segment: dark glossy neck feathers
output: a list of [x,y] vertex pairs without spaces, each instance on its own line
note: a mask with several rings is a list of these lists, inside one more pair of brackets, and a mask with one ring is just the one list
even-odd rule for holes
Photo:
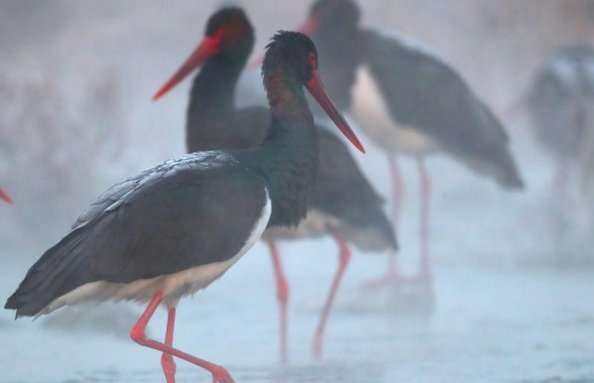
[[273,208],[269,226],[295,226],[307,215],[307,200],[315,184],[319,159],[319,146],[312,116],[305,98],[302,85],[285,72],[268,73],[264,76],[270,107],[270,116],[264,119],[261,110],[237,110],[234,103],[235,87],[245,63],[240,64],[211,59],[203,67],[195,79],[190,96],[187,118],[187,142],[189,151],[224,149],[253,148],[249,150],[235,152],[238,159],[245,165],[261,174],[266,181]]
[[272,215],[268,226],[296,226],[307,214],[307,200],[315,185],[319,160],[319,147],[318,138],[314,125],[314,121],[305,98],[302,85],[282,71],[264,74],[264,82],[268,95],[271,117],[271,124],[266,138],[261,148],[261,152],[264,157],[262,162],[270,189],[273,206]]
[[227,137],[231,138],[238,127],[234,126],[232,119],[235,108],[235,88],[247,58],[240,60],[230,60],[220,55],[207,61],[196,76],[191,89],[189,102],[187,110],[186,131],[186,142],[188,152],[235,147],[235,145],[227,146],[221,139]]

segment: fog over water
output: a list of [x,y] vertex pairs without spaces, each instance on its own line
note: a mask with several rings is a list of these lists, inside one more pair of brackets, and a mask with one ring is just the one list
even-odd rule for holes
[[[522,193],[507,193],[444,155],[430,157],[427,162],[433,181],[431,247],[435,261],[433,286],[406,286],[365,290],[362,283],[383,273],[387,255],[355,252],[327,330],[325,357],[321,362],[310,357],[310,342],[337,263],[337,248],[330,239],[282,244],[283,260],[291,286],[289,351],[290,363],[278,365],[278,312],[268,248],[258,243],[236,266],[205,291],[180,302],[175,345],[184,351],[226,366],[237,382],[501,382],[594,383],[594,229],[591,190],[582,193],[571,169],[562,195],[555,181],[555,162],[536,140],[521,102],[527,93],[535,69],[558,47],[591,42],[594,37],[594,8],[589,1],[514,0],[359,0],[365,26],[397,31],[419,41],[449,62],[503,121],[512,141],[511,147],[528,187]],[[34,261],[65,234],[80,212],[109,186],[159,162],[184,153],[185,112],[190,81],[186,81],[156,104],[150,97],[200,42],[209,15],[228,1],[148,1],[0,0],[0,186],[14,198],[14,205],[0,204],[0,299],[9,297]],[[164,382],[159,353],[137,346],[127,335],[144,308],[133,303],[107,304],[66,308],[38,320],[13,320],[14,311],[0,310],[0,383],[28,382]],[[256,51],[261,52],[269,37],[278,29],[294,29],[305,19],[310,1],[233,1],[245,8],[256,30]],[[419,265],[419,183],[414,160],[399,156],[405,182],[404,209],[399,234],[402,268],[412,274]],[[353,154],[378,191],[389,201],[390,181],[385,154],[359,131],[368,154]],[[243,75],[238,92],[238,105],[264,104],[259,70]],[[210,375],[180,360],[178,364],[178,382],[209,381]],[[161,340],[165,331],[166,313],[160,309],[149,326],[149,335]]]

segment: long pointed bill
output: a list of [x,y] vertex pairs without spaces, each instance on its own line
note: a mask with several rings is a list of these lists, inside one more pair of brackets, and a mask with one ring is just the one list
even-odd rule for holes
[[153,101],[157,100],[180,82],[190,73],[196,68],[201,65],[212,56],[220,52],[220,40],[214,37],[206,36],[197,48],[165,85],[155,93],[152,99]]
[[1,189],[0,190],[0,199],[1,199],[10,204],[14,203],[13,202],[11,198],[10,198],[8,194]]
[[260,68],[262,65],[264,60],[264,56],[263,54],[261,55],[249,63],[247,67],[248,70],[254,70]]
[[306,87],[310,93],[320,105],[340,130],[349,140],[353,145],[363,153],[365,153],[365,149],[347,122],[340,113],[327,93],[324,85],[317,69],[312,71],[312,79],[307,83]]

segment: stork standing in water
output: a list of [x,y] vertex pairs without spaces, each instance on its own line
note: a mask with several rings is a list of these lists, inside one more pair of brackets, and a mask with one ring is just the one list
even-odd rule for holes
[[[288,285],[282,268],[276,241],[318,237],[324,235],[332,236],[340,248],[338,268],[325,304],[312,346],[314,355],[321,356],[324,332],[334,298],[350,258],[349,242],[362,250],[369,251],[397,250],[396,236],[382,209],[382,202],[351,156],[347,148],[339,139],[322,128],[318,127],[320,151],[320,165],[316,184],[310,195],[308,216],[296,229],[270,228],[263,236],[270,248],[277,287],[277,295],[280,307],[280,325],[281,361],[287,361],[287,317]],[[252,50],[254,42],[253,28],[242,9],[230,7],[219,10],[210,17],[203,40],[189,58],[164,86],[155,95],[155,99],[159,98],[197,67],[203,65],[194,79],[187,111],[186,140],[188,151],[256,147],[265,139],[268,130],[267,119],[270,111],[264,107],[254,107],[239,109],[235,108],[235,89],[240,75]]]
[[[494,114],[478,97],[454,69],[429,50],[401,36],[359,26],[360,10],[354,0],[318,0],[311,7],[308,19],[300,30],[311,36],[320,51],[326,58],[321,67],[327,74],[326,83],[341,111],[350,111],[362,130],[386,153],[392,177],[393,225],[398,227],[403,189],[403,184],[394,154],[410,155],[415,158],[420,176],[421,208],[421,268],[418,276],[412,280],[430,281],[429,226],[430,179],[424,163],[424,156],[443,151],[480,175],[492,178],[505,189],[522,189],[523,183],[509,149],[509,137]],[[383,283],[400,281],[395,259],[391,256],[386,276],[377,282]]]
[[542,64],[535,74],[529,94],[525,102],[530,115],[533,128],[540,142],[557,163],[557,173],[554,184],[561,190],[565,189],[569,181],[567,174],[576,168],[581,176],[581,187],[587,188],[594,164],[594,49],[583,46],[573,46],[558,50]]
[[3,190],[0,187],[0,199],[1,199],[10,204],[12,204],[12,200],[8,194]]
[[[175,365],[171,357],[180,358],[204,368],[212,374],[214,382],[228,383],[233,381],[226,369],[183,352],[172,346],[176,307],[180,298],[204,288],[221,276],[255,243],[267,226],[295,226],[306,216],[308,192],[315,181],[319,158],[318,138],[303,90],[305,86],[340,129],[356,147],[363,151],[361,144],[326,93],[318,72],[318,58],[315,46],[307,36],[294,32],[280,32],[271,39],[263,66],[263,80],[270,106],[269,133],[261,146],[243,150],[222,150],[193,153],[162,163],[110,188],[80,216],[70,233],[41,257],[30,269],[14,294],[8,300],[4,308],[16,310],[17,317],[47,314],[62,306],[89,300],[134,300],[151,302],[131,331],[131,338],[141,345],[161,351],[163,368],[168,383],[175,382]],[[164,343],[150,339],[144,334],[147,325],[160,303],[168,309],[168,324]]]

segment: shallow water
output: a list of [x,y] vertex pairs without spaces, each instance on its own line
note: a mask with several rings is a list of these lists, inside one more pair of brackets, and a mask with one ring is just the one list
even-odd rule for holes
[[[282,245],[283,263],[290,283],[289,364],[278,365],[278,315],[269,256],[263,244],[258,244],[237,265],[205,291],[180,302],[174,345],[192,354],[226,366],[237,382],[327,382],[378,383],[409,382],[454,383],[464,382],[579,383],[594,382],[594,273],[591,268],[566,267],[567,254],[587,253],[592,247],[556,245],[548,231],[542,204],[547,172],[534,170],[528,173],[530,193],[505,195],[487,182],[479,181],[458,166],[447,161],[431,161],[430,168],[435,176],[432,233],[432,248],[436,261],[434,286],[403,286],[371,290],[362,288],[364,282],[382,273],[386,257],[355,253],[327,329],[323,361],[312,360],[309,345],[337,262],[337,249],[329,239]],[[12,321],[12,312],[0,309],[0,383],[164,382],[159,353],[138,346],[129,339],[129,330],[144,308],[131,303],[109,304],[62,309],[37,321]],[[413,272],[418,259],[417,202],[414,191],[409,186],[400,235],[402,265],[406,272]],[[7,297],[14,289],[31,263],[31,254],[40,253],[40,245],[33,245],[24,252],[1,258],[0,297]],[[178,382],[210,382],[212,377],[197,367],[178,361]],[[163,340],[166,321],[165,311],[159,310],[149,325],[148,336]],[[406,164],[403,169],[406,179],[415,179],[415,173]],[[376,178],[379,190],[387,190],[388,179]],[[378,163],[379,157],[372,153],[364,160]]]
[[[260,249],[246,258],[221,281],[194,299],[183,301],[179,309],[175,345],[198,356],[225,365],[237,382],[551,382],[594,382],[594,305],[590,294],[594,291],[594,278],[588,273],[518,272],[477,269],[473,267],[441,267],[432,289],[419,286],[376,290],[363,289],[359,284],[371,264],[379,269],[383,259],[359,257],[353,262],[348,279],[328,328],[324,361],[318,362],[310,358],[309,347],[323,296],[333,264],[331,257],[322,261],[318,270],[301,261],[293,248],[285,258],[293,289],[290,317],[290,363],[281,367],[277,362],[277,316],[269,269],[262,266],[265,253]],[[66,310],[61,318],[11,321],[11,312],[2,311],[0,315],[0,338],[3,346],[0,350],[1,382],[164,382],[157,352],[137,346],[126,336],[141,308],[131,304],[105,305]],[[199,369],[180,360],[178,364],[178,382],[209,381],[210,377]],[[159,310],[149,326],[149,335],[161,340],[165,325],[164,311]],[[1,292],[4,296],[11,284],[3,284]],[[67,310],[78,320],[68,320]]]
[[[420,382],[441,383],[586,383],[594,381],[594,271],[578,271],[566,264],[592,254],[592,230],[566,227],[572,238],[561,242],[551,233],[546,210],[551,165],[523,136],[530,136],[510,125],[515,150],[528,186],[525,194],[507,194],[449,160],[428,161],[433,180],[432,248],[436,259],[434,285],[374,290],[361,289],[362,282],[383,272],[385,258],[355,254],[327,330],[323,362],[313,361],[309,346],[336,263],[336,250],[330,240],[283,246],[283,260],[291,285],[289,350],[290,363],[278,365],[278,318],[269,256],[260,244],[209,289],[179,304],[175,347],[226,366],[237,382],[306,383],[329,382],[366,383]],[[42,17],[32,12],[29,21],[13,20],[35,42],[9,46],[16,52],[5,72],[26,79],[38,72],[57,78],[72,99],[87,89],[85,70],[117,68],[124,92],[128,138],[124,159],[95,176],[107,185],[148,166],[183,152],[183,119],[189,82],[156,105],[149,102],[150,95],[192,49],[200,32],[205,18],[218,2],[208,1],[198,10],[194,1],[166,9],[157,4],[109,2],[103,13],[98,1],[91,7],[63,1],[62,10],[74,10],[62,32],[50,36],[37,30],[37,23],[60,22],[58,17]],[[127,335],[143,308],[134,304],[107,304],[61,310],[37,321],[12,321],[12,312],[0,309],[0,383],[164,382],[158,353],[135,345]],[[369,1],[368,10],[394,20],[389,27],[409,26],[421,38],[449,57],[488,101],[506,106],[522,92],[517,82],[530,69],[507,57],[499,48],[508,45],[490,35],[469,36],[467,24],[442,18],[446,3],[431,8],[429,24],[426,4],[410,2],[417,11],[384,12],[395,4],[376,7]],[[32,262],[52,243],[37,238],[59,230],[54,215],[35,212],[47,221],[38,233],[7,234],[0,237],[0,303],[14,290]],[[404,269],[414,270],[418,250],[416,174],[409,161],[402,161],[407,188],[400,237]],[[248,1],[257,26],[260,46],[275,29],[286,26],[286,17],[300,19],[307,5],[288,1],[270,18],[269,2]],[[356,157],[383,195],[389,190],[384,154],[362,136],[369,154]],[[260,75],[256,72],[248,73],[239,93],[240,104],[262,99]],[[0,204],[0,232],[11,233],[25,200],[22,196],[12,208]],[[211,382],[210,375],[192,365],[178,361],[178,382]],[[149,335],[162,340],[166,317],[160,309],[149,326]],[[3,186],[9,190],[14,164],[3,158]],[[38,69],[40,62],[61,69],[55,73]],[[512,52],[532,52],[538,47],[527,44]],[[483,53],[468,61],[468,52],[475,52],[478,43]],[[503,56],[498,64],[483,54]],[[482,24],[482,16],[466,19]],[[49,196],[42,205],[55,202]],[[373,14],[366,14],[368,26]],[[67,193],[68,198],[84,198]]]

